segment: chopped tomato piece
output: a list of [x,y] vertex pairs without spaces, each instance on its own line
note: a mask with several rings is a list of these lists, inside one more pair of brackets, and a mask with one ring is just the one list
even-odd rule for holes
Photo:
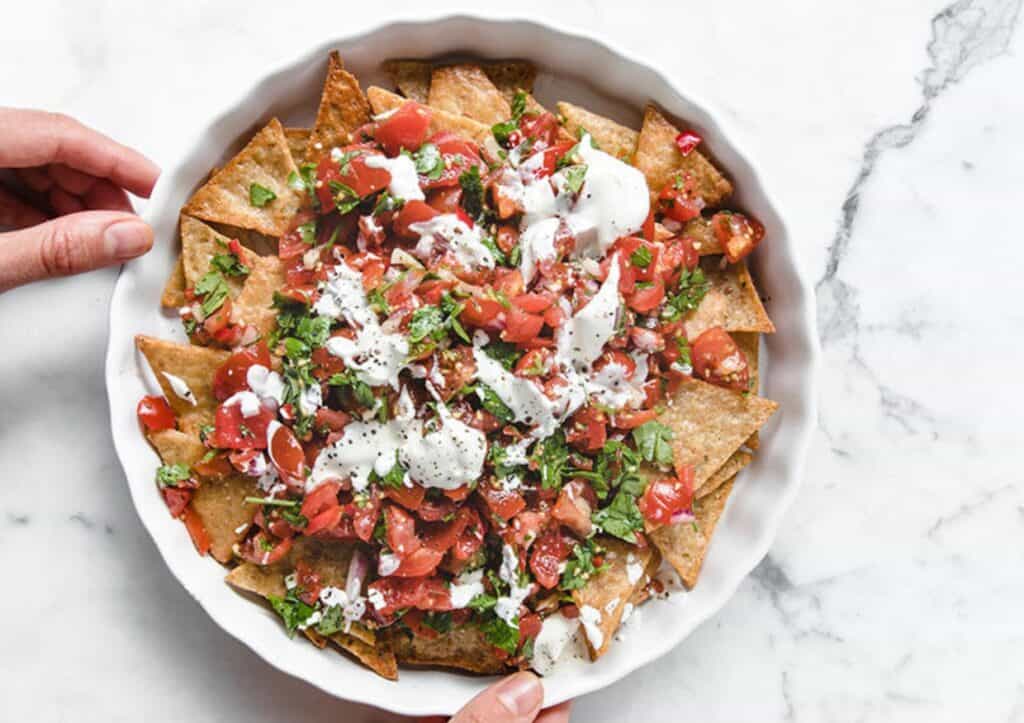
[[235,393],[249,389],[247,374],[251,366],[258,365],[269,368],[271,364],[270,352],[265,342],[261,341],[254,345],[233,353],[215,372],[213,380],[213,391],[215,398],[219,401],[224,401]]
[[419,238],[419,234],[411,230],[410,226],[427,221],[439,215],[438,211],[423,201],[413,200],[406,202],[396,214],[392,228],[397,235],[408,240],[414,240]]
[[158,431],[176,428],[176,415],[164,396],[144,396],[137,405],[137,415],[140,423],[149,431]]
[[521,616],[519,620],[519,643],[520,649],[530,640],[538,636],[542,627],[542,621],[539,615],[535,613],[526,613]]
[[509,299],[513,299],[523,293],[525,287],[523,277],[521,273],[518,269],[498,269],[495,272],[494,289]]
[[691,343],[691,356],[694,374],[698,378],[714,384],[739,391],[746,391],[749,387],[749,367],[747,358],[730,335],[720,327],[713,327],[706,330]]
[[543,316],[525,312],[514,306],[506,311],[506,328],[502,331],[501,336],[504,341],[516,343],[530,341],[539,335],[544,323]]
[[392,505],[388,505],[384,510],[384,516],[386,527],[386,539],[388,546],[397,556],[402,557],[408,556],[418,549],[422,544],[415,531],[415,518],[401,507]]
[[340,523],[344,514],[344,508],[339,505],[333,505],[326,508],[308,519],[308,523],[304,529],[304,534],[308,536],[312,536],[323,531],[332,529]]
[[271,438],[269,440],[269,456],[285,483],[300,484],[304,483],[305,477],[305,453],[302,446],[290,428],[278,423],[273,429]]
[[699,262],[699,255],[693,244],[693,240],[686,236],[672,239],[666,243],[658,261],[658,272],[664,282],[668,284],[676,280],[683,269],[692,270],[696,268]]
[[426,203],[439,213],[454,213],[461,208],[461,201],[463,192],[461,186],[455,186],[447,188],[437,188],[430,191],[426,194]]
[[704,200],[695,191],[693,178],[688,175],[684,178],[678,176],[675,181],[667,183],[658,196],[659,207],[664,214],[673,220],[684,223],[699,216],[705,205]]
[[190,504],[184,509],[182,518],[195,547],[200,556],[205,556],[211,548],[211,540],[200,516]]
[[270,422],[274,421],[275,415],[273,411],[263,408],[253,417],[243,417],[240,404],[221,405],[217,410],[215,418],[215,429],[210,439],[213,446],[224,449],[265,449],[267,445],[267,430]]
[[299,560],[295,565],[296,585],[302,591],[299,596],[304,602],[311,605],[315,605],[323,586],[320,576],[305,560]]
[[466,300],[464,308],[459,317],[461,321],[468,325],[476,327],[482,327],[492,323],[505,309],[500,302],[491,298],[479,296],[475,296]]
[[334,210],[343,204],[349,204],[387,187],[391,180],[391,175],[386,169],[369,166],[366,162],[370,156],[380,156],[379,152],[371,146],[355,145],[340,149],[343,154],[356,154],[348,157],[341,163],[332,159],[330,155],[325,155],[318,164],[317,173],[317,193],[321,206],[321,213],[327,213]]
[[315,416],[315,425],[316,429],[333,433],[342,432],[351,420],[351,416],[343,411],[330,409],[326,407],[321,407],[317,409]]
[[665,287],[663,282],[659,279],[652,282],[644,282],[648,285],[642,286],[638,284],[635,290],[628,300],[628,306],[639,313],[645,314],[657,308],[663,301],[665,297]]
[[566,440],[576,448],[586,452],[595,452],[601,449],[607,440],[607,418],[604,412],[592,405],[587,405],[578,410],[572,417],[566,429]]
[[736,263],[750,254],[763,239],[765,231],[763,225],[755,219],[736,212],[718,212],[711,218],[711,227],[727,259],[732,263]]
[[286,557],[292,546],[292,538],[277,540],[261,530],[245,542],[241,547],[241,555],[245,560],[261,566],[271,565]]
[[637,503],[641,512],[647,520],[656,525],[670,524],[674,515],[689,510],[691,506],[693,493],[694,469],[692,465],[684,465],[676,472],[681,474],[675,478],[664,478],[651,482]]
[[161,489],[162,495],[172,517],[177,518],[181,518],[192,497],[193,493],[192,489],[183,487],[166,487]]
[[552,518],[567,527],[579,537],[584,538],[589,536],[593,528],[591,520],[591,514],[596,502],[596,498],[587,484],[583,480],[576,479],[564,486],[552,511]]
[[506,490],[502,487],[489,484],[480,484],[478,490],[493,514],[506,521],[511,519],[525,508],[525,502],[519,492],[512,490]]
[[308,519],[314,516],[325,509],[338,505],[338,494],[342,488],[340,482],[324,482],[317,487],[304,498],[299,512]]
[[554,295],[547,293],[540,292],[536,293],[526,293],[520,294],[512,299],[513,304],[526,312],[537,314],[545,311],[551,307],[555,300]]
[[406,101],[396,111],[386,118],[378,122],[373,134],[376,141],[381,144],[388,156],[397,156],[401,150],[416,151],[422,146],[427,136],[431,118],[431,112],[429,108],[413,101]]
[[675,144],[681,155],[685,156],[695,150],[702,141],[702,137],[691,130],[687,130],[678,134],[675,139]]
[[647,410],[631,410],[619,411],[612,415],[611,420],[612,426],[621,429],[632,429],[657,418],[657,411],[652,408]]
[[516,363],[514,371],[518,376],[531,377],[538,377],[547,375],[551,371],[554,354],[551,349],[542,348],[538,349],[533,349],[524,354]]
[[572,551],[572,547],[558,531],[551,530],[541,536],[533,545],[529,564],[535,578],[540,585],[547,589],[555,588],[561,577],[560,566],[568,558]]
[[411,511],[416,511],[424,500],[426,489],[420,485],[414,484],[411,486],[387,487],[382,490],[385,497],[396,502]]
[[398,568],[392,575],[396,577],[421,577],[434,571],[442,560],[444,553],[425,547],[420,547],[402,559]]

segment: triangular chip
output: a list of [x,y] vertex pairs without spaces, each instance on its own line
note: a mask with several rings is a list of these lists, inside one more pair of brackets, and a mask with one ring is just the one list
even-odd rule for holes
[[196,463],[209,451],[200,440],[197,434],[192,434],[173,429],[167,429],[147,433],[147,437],[156,450],[164,464],[170,465],[177,464],[183,464],[190,467]]
[[[182,258],[186,288],[194,287],[203,276],[211,270],[210,265],[212,258],[216,255],[229,254],[228,245],[231,239],[199,220],[183,214],[180,220],[180,232],[182,244]],[[230,290],[232,298],[236,297],[242,289],[246,276],[223,275]],[[243,247],[239,260],[245,267],[251,270],[259,257],[251,251]]]
[[432,65],[429,61],[415,60],[390,60],[383,63],[381,67],[404,97],[426,105],[428,100],[432,69]]
[[352,132],[369,122],[369,105],[361,90],[357,79],[344,69],[340,56],[337,51],[331,51],[329,58],[328,72],[324,84],[316,120],[309,141],[307,153],[308,160],[315,162],[322,154],[329,153],[332,148],[350,144]]
[[[179,427],[186,432],[197,433],[200,426],[212,423],[218,403],[212,392],[212,380],[216,371],[229,356],[229,352],[184,344],[180,344],[140,335],[136,337],[136,345],[146,358],[166,398],[178,417]],[[172,384],[174,378],[180,379],[191,393],[191,399],[181,396]]]
[[284,580],[287,567],[282,563],[267,566],[263,566],[248,562],[243,562],[230,571],[225,578],[226,582],[238,589],[256,594],[265,598],[271,595],[283,597],[287,592]]
[[650,539],[653,544],[678,573],[686,586],[691,589],[695,585],[714,530],[720,518],[733,487],[733,480],[730,479],[709,496],[697,500],[694,504],[694,512],[695,520],[662,527],[650,534]]
[[[297,172],[281,125],[277,119],[273,119],[255,135],[243,149],[222,168],[216,171],[205,185],[198,189],[183,209],[184,213],[211,222],[223,223],[254,230],[269,236],[281,236],[287,229],[301,202],[301,194],[288,184],[289,175]],[[254,193],[258,195],[260,206],[254,203]],[[274,195],[268,200],[267,191]]]
[[689,238],[693,243],[694,248],[702,256],[722,254],[720,243],[712,230],[709,217],[700,216],[687,222],[683,227],[680,234]]
[[710,208],[717,206],[732,193],[732,185],[699,150],[694,150],[683,157],[674,142],[680,131],[674,126],[651,104],[645,110],[643,125],[637,143],[634,165],[645,174],[651,194],[652,204],[665,185],[673,182],[678,174],[687,175],[693,178],[696,190]]
[[184,292],[186,287],[182,257],[179,255],[171,274],[166,283],[161,298],[161,305],[165,308],[177,309],[185,305],[186,301]]
[[414,666],[437,666],[457,669],[480,674],[496,674],[506,671],[505,663],[494,653],[495,648],[488,642],[479,628],[473,625],[468,624],[456,627],[435,639],[429,639],[413,635],[404,629],[392,628],[392,641],[398,662]]
[[698,490],[740,447],[750,435],[764,424],[778,407],[777,403],[751,394],[746,394],[727,389],[690,377],[683,377],[676,393],[669,399],[667,407],[658,420],[674,431],[672,445],[676,465],[695,465],[694,489]]
[[537,73],[536,68],[533,64],[526,61],[512,60],[504,60],[485,63],[483,69],[487,76],[493,84],[502,94],[510,105],[519,89],[528,93],[532,92]]
[[264,338],[276,328],[276,312],[272,307],[274,293],[285,285],[285,272],[283,263],[277,256],[266,256],[257,258],[246,279],[241,291],[233,303],[232,314],[236,322],[254,326]]
[[380,638],[376,645],[371,645],[353,635],[347,635],[343,633],[337,633],[329,637],[331,642],[354,657],[382,677],[389,680],[398,680],[398,663],[390,639]]
[[306,160],[312,129],[300,128],[286,128],[284,130],[288,146],[294,162],[298,166],[305,162]]
[[191,506],[202,522],[211,542],[210,553],[217,560],[224,563],[232,559],[234,545],[242,539],[248,524],[252,522],[254,510],[252,506],[246,505],[244,501],[246,497],[259,496],[259,487],[252,478],[235,475],[220,480],[207,478],[202,480],[192,497]]
[[649,583],[655,576],[661,564],[661,554],[651,555],[648,564],[644,571],[643,576],[638,583],[633,593],[629,599],[627,607],[623,612],[623,618],[620,622],[620,627],[624,620],[627,614],[628,605],[636,607],[644,603],[651,597],[652,591]]
[[471,64],[460,64],[435,68],[432,73],[428,99],[428,105],[455,115],[464,116],[488,125],[492,125],[507,119],[512,115],[509,103],[488,77],[480,66]]
[[710,287],[697,309],[689,313],[684,322],[687,339],[692,341],[708,328],[718,326],[729,332],[743,331],[748,332],[774,333],[775,328],[765,310],[746,265],[744,261],[721,268],[721,260],[725,257],[707,257],[701,260],[701,265]]
[[697,498],[702,498],[711,494],[726,482],[734,478],[737,474],[741,470],[753,460],[753,454],[740,450],[731,455],[725,463],[704,482],[697,494]]
[[266,235],[250,229],[245,229],[225,223],[209,222],[210,226],[215,230],[228,238],[239,240],[242,246],[252,251],[259,256],[277,255],[279,248],[279,238]]
[[638,132],[578,106],[565,102],[558,102],[557,107],[559,113],[562,117],[564,126],[573,137],[578,137],[584,131],[588,132],[603,151],[628,162],[633,158],[639,136]]
[[[750,383],[749,391],[755,394],[760,394],[759,361],[760,334],[756,332],[732,332],[731,335],[739,347],[744,353],[748,361]],[[755,450],[759,448],[759,433],[755,432],[745,443],[750,449]]]
[[607,551],[604,558],[605,567],[599,574],[591,578],[583,588],[572,592],[573,600],[579,609],[588,649],[593,661],[605,653],[621,621],[625,606],[639,589],[646,585],[648,580],[646,573],[657,551],[650,547],[640,549],[614,538],[602,537],[598,541]]
[[[485,143],[491,136],[491,127],[487,125],[462,116],[455,115],[438,109],[432,109],[429,130],[431,134],[444,131],[452,132],[456,135],[471,139],[481,144]],[[403,97],[378,87],[371,86],[366,93],[374,114],[381,114],[400,106],[407,100]]]

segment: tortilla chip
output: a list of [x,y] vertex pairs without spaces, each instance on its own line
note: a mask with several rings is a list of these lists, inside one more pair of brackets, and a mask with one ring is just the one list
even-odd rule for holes
[[228,224],[212,222],[208,222],[211,228],[230,239],[237,239],[246,248],[252,251],[258,256],[277,255],[279,246],[278,238],[266,235],[250,229],[244,229]]
[[457,669],[480,674],[496,674],[506,671],[505,663],[495,655],[493,646],[488,643],[484,635],[478,627],[468,624],[457,627],[435,639],[428,639],[412,635],[409,631],[392,628],[392,642],[398,662],[414,666],[438,666]]
[[[183,214],[180,219],[180,232],[182,244],[182,258],[186,288],[194,287],[199,280],[210,270],[210,263],[213,256],[229,253],[228,246],[231,239],[199,220]],[[232,298],[237,297],[241,291],[247,277],[223,275],[230,290]],[[259,256],[243,247],[240,262],[252,270]]]
[[[432,109],[429,131],[431,134],[444,131],[452,132],[456,135],[472,139],[479,144],[484,144],[491,135],[491,130],[490,126],[462,116],[454,115],[439,109]],[[376,86],[371,86],[366,93],[374,114],[380,114],[400,106],[407,99]]]
[[234,321],[254,326],[264,338],[276,328],[276,312],[272,307],[274,293],[285,285],[285,269],[282,261],[277,256],[266,256],[257,258],[239,294],[233,303],[232,313]]
[[764,308],[745,262],[727,265],[725,269],[721,269],[721,256],[703,258],[700,264],[711,286],[697,309],[689,313],[684,322],[687,339],[693,340],[708,328],[719,326],[729,332],[751,332],[774,333],[775,328]]
[[526,61],[510,60],[487,62],[483,66],[484,72],[493,84],[502,94],[510,105],[519,89],[531,94],[537,74],[536,67],[531,63]]
[[751,394],[745,394],[721,387],[690,377],[683,377],[675,395],[669,399],[668,406],[658,419],[674,431],[672,446],[676,465],[692,464],[695,468],[694,490],[698,490],[740,447],[748,437],[765,423],[778,407],[777,403]]
[[186,305],[186,300],[184,293],[186,287],[182,256],[179,255],[171,274],[166,283],[161,298],[161,307],[176,309]]
[[312,129],[300,128],[285,128],[284,131],[287,143],[295,165],[298,166],[305,162],[312,132]]
[[329,57],[328,71],[324,84],[316,120],[309,141],[307,156],[312,160],[336,147],[344,146],[349,143],[353,131],[369,122],[370,118],[368,103],[360,88],[358,80],[344,69],[339,53],[333,50]]
[[432,66],[430,62],[419,60],[389,60],[381,64],[382,68],[405,98],[410,99],[427,105],[431,80]]
[[147,437],[159,455],[165,465],[184,464],[190,467],[201,459],[209,450],[200,440],[197,434],[192,434],[173,429],[166,429],[153,432],[147,432]]
[[203,523],[211,542],[210,552],[215,559],[223,563],[232,559],[234,545],[242,539],[245,533],[243,528],[252,522],[254,509],[243,501],[248,496],[259,496],[258,484],[252,478],[236,475],[220,480],[204,479],[193,494],[191,505]]
[[480,66],[469,64],[461,64],[435,68],[432,72],[428,101],[429,106],[457,115],[468,117],[485,124],[492,125],[508,119],[512,115],[510,104],[491,81]]
[[230,571],[225,578],[226,582],[238,589],[256,594],[265,598],[271,595],[283,598],[287,591],[284,579],[287,573],[285,566],[281,563],[268,566],[263,566],[248,562],[243,562]]
[[678,174],[690,175],[694,179],[696,192],[703,198],[709,207],[716,207],[733,192],[731,184],[700,151],[695,149],[685,156],[680,153],[674,142],[680,131],[674,126],[651,104],[645,110],[643,125],[637,142],[634,165],[644,173],[650,190],[652,203],[665,185],[673,182]]
[[695,248],[701,256],[712,255],[720,255],[722,252],[720,244],[712,229],[709,217],[700,216],[687,222],[683,227],[681,233],[691,239]]
[[[659,568],[661,563],[661,554],[650,555],[650,561],[645,569],[642,577],[633,593],[627,602],[635,608],[647,601],[651,596],[652,592],[648,582],[653,579]],[[625,615],[625,609],[622,614]]]
[[753,457],[751,453],[740,450],[731,455],[725,463],[704,482],[696,496],[698,499],[709,496],[726,482],[732,479],[746,466],[752,461]]
[[[646,585],[649,578],[645,575],[657,553],[651,546],[641,549],[612,537],[602,537],[597,541],[606,548],[605,567],[601,573],[591,578],[583,588],[572,592],[573,601],[581,610],[585,605],[595,609],[601,614],[597,626],[602,633],[600,645],[595,646],[589,635],[584,635],[591,659],[595,660],[606,652],[620,624],[626,602],[630,601],[635,593]],[[631,582],[629,575],[631,570],[635,571],[638,564],[642,569],[642,573]]]
[[371,645],[352,635],[347,635],[343,633],[337,633],[329,637],[331,642],[354,657],[382,677],[389,680],[398,680],[398,662],[393,649],[389,640],[381,638],[377,645]]
[[[215,172],[207,183],[195,192],[183,208],[183,212],[206,221],[223,223],[254,230],[269,236],[280,236],[286,231],[302,200],[300,193],[289,186],[288,178],[291,173],[297,172],[281,125],[275,117],[256,134],[243,149],[222,168]],[[277,195],[261,208],[250,203],[250,186],[257,183]]]
[[[739,347],[744,353],[748,361],[750,380],[749,391],[755,394],[760,394],[759,360],[760,334],[755,332],[733,332],[731,335]],[[759,432],[754,432],[744,445],[755,451],[759,446]]]
[[603,151],[628,162],[633,158],[637,145],[639,133],[602,116],[566,102],[557,103],[558,111],[562,118],[564,126],[575,139],[583,131],[587,131]]
[[653,544],[678,573],[687,588],[692,589],[696,582],[714,530],[720,518],[733,487],[734,480],[730,479],[722,485],[712,494],[694,501],[695,520],[663,527],[651,533],[649,537]]
[[[199,427],[213,422],[218,403],[212,392],[212,382],[215,372],[229,356],[229,352],[184,344],[179,344],[138,334],[135,344],[146,358],[170,405],[177,415],[180,429],[187,433],[198,433]],[[189,387],[195,400],[195,405],[175,394],[164,372],[181,378]]]

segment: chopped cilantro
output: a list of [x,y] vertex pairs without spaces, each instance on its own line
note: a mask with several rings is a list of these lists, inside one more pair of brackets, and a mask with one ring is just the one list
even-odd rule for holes
[[502,619],[497,616],[481,625],[481,629],[489,643],[505,651],[511,655],[515,655],[519,642],[519,632],[518,627],[511,626]]
[[632,430],[632,436],[638,452],[645,461],[667,466],[673,463],[673,452],[671,444],[673,433],[670,428],[656,421],[650,421]]
[[504,252],[500,248],[497,244],[493,236],[487,234],[482,236],[480,240],[482,245],[486,247],[491,253],[494,258],[496,263],[500,265],[509,265],[508,258]]
[[217,254],[212,257],[210,261],[210,267],[226,276],[232,277],[236,277],[248,275],[251,271],[248,267],[241,263],[239,257],[232,253],[226,254]]
[[344,618],[344,612],[343,607],[339,605],[335,605],[327,608],[323,611],[322,616],[316,627],[316,631],[322,635],[329,636],[344,630],[346,622]]
[[573,193],[579,193],[582,188],[588,168],[586,164],[569,166],[564,173],[566,188]]
[[636,543],[635,533],[643,530],[644,525],[642,515],[636,503],[636,497],[623,487],[615,496],[607,507],[599,510],[592,517],[593,521],[606,533],[612,535],[632,544]]
[[445,164],[444,159],[437,146],[432,143],[424,143],[420,148],[413,156],[416,172],[432,180],[440,179],[445,170]]
[[601,568],[594,566],[594,556],[599,549],[592,539],[587,539],[577,544],[573,551],[572,555],[567,561],[559,586],[561,590],[570,591],[582,588]]
[[511,104],[511,109],[512,115],[508,120],[494,124],[491,129],[495,139],[502,145],[508,143],[511,135],[518,130],[519,121],[526,111],[526,105],[527,97],[525,92],[518,89]]
[[249,198],[251,205],[260,208],[264,207],[270,202],[277,198],[276,194],[271,190],[257,183],[251,183],[249,189]]
[[660,316],[669,321],[676,321],[688,312],[697,308],[711,286],[705,276],[702,269],[698,267],[692,271],[683,270],[676,290],[668,294]]
[[677,348],[679,352],[679,357],[677,362],[686,366],[692,366],[691,352],[688,340],[682,335],[678,335],[676,339]]
[[293,636],[296,630],[307,622],[314,612],[314,608],[297,597],[296,589],[292,589],[283,597],[268,594],[267,598],[273,608],[279,615],[283,621],[289,636]]
[[476,391],[481,403],[485,410],[489,412],[502,422],[509,422],[513,421],[515,416],[511,409],[506,405],[493,389],[483,384],[477,384]]
[[229,288],[223,276],[219,271],[211,270],[201,277],[195,286],[195,294],[202,297],[201,308],[204,315],[208,317],[221,307],[229,295]]
[[493,609],[497,602],[497,598],[484,592],[475,596],[469,603],[469,607],[479,613],[483,613]]
[[319,199],[316,190],[316,184],[317,164],[311,163],[306,163],[299,166],[299,171],[290,173],[287,180],[288,185],[294,190],[299,191],[305,191],[310,198],[313,204],[314,210],[319,210]]
[[299,225],[297,229],[303,242],[311,246],[315,245],[317,238],[317,222],[315,218],[307,222]]
[[342,215],[349,213],[358,206],[361,200],[360,196],[351,187],[336,180],[333,180],[328,182],[337,211]]
[[160,466],[157,470],[156,475],[156,480],[161,486],[170,487],[175,487],[180,482],[187,480],[192,476],[188,465],[177,463],[168,465],[166,464]]
[[541,476],[542,487],[546,489],[559,489],[562,485],[563,478],[569,459],[569,451],[562,431],[558,430],[551,436],[537,443],[531,456],[531,461],[535,463]]
[[495,341],[484,347],[484,351],[489,356],[497,361],[499,361],[506,370],[513,369],[518,360],[523,354],[511,343],[500,341]]
[[644,246],[640,246],[631,254],[630,259],[633,266],[646,269],[650,264],[652,260],[652,253]]
[[353,369],[348,369],[343,372],[334,374],[328,379],[328,385],[346,389],[350,389],[356,401],[361,405],[368,408],[372,408],[375,404],[376,400],[371,386],[359,379]]
[[451,612],[428,612],[422,619],[423,624],[439,633],[444,634],[448,633],[452,628],[452,616]]
[[478,219],[484,214],[485,206],[485,192],[480,174],[479,167],[474,165],[459,175],[459,182],[463,192],[461,204],[471,218]]
[[435,340],[443,339],[445,335],[445,319],[442,311],[438,306],[429,305],[418,308],[413,312],[408,329],[409,342],[416,343],[429,337]]
[[404,204],[404,200],[391,195],[386,189],[380,193],[372,213],[376,216],[386,212],[395,211],[401,208]]
[[389,471],[383,476],[377,475],[376,471],[371,471],[370,477],[371,481],[376,482],[384,487],[396,488],[400,488],[405,484],[406,472],[398,460],[396,452],[395,463]]

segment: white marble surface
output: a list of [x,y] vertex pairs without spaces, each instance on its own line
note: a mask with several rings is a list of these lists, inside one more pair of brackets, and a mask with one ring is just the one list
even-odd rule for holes
[[[621,3],[517,2],[521,15],[591,30],[675,73],[682,83],[728,116],[788,210],[805,267],[818,282],[824,362],[820,426],[804,486],[772,551],[725,609],[669,656],[577,704],[575,721],[675,720],[682,714],[699,721],[1024,721],[1024,486],[1016,464],[1022,424],[1020,275],[1024,260],[1017,216],[1024,188],[1024,41],[1018,31],[1021,0],[903,0],[736,2]],[[0,719],[43,721],[386,721],[384,714],[336,701],[272,670],[214,626],[168,574],[133,512],[109,436],[102,373],[108,300],[115,273],[103,272],[0,296],[0,548],[5,583],[0,608]],[[224,87],[250,84],[267,67],[332,34],[371,25],[384,17],[344,11],[351,3],[293,2],[112,3],[35,0],[6,7],[0,30],[0,102],[66,111],[169,164]],[[393,1],[387,17],[415,17],[424,4]],[[508,3],[477,3],[464,9],[501,15]],[[432,13],[457,5],[432,2]]]

